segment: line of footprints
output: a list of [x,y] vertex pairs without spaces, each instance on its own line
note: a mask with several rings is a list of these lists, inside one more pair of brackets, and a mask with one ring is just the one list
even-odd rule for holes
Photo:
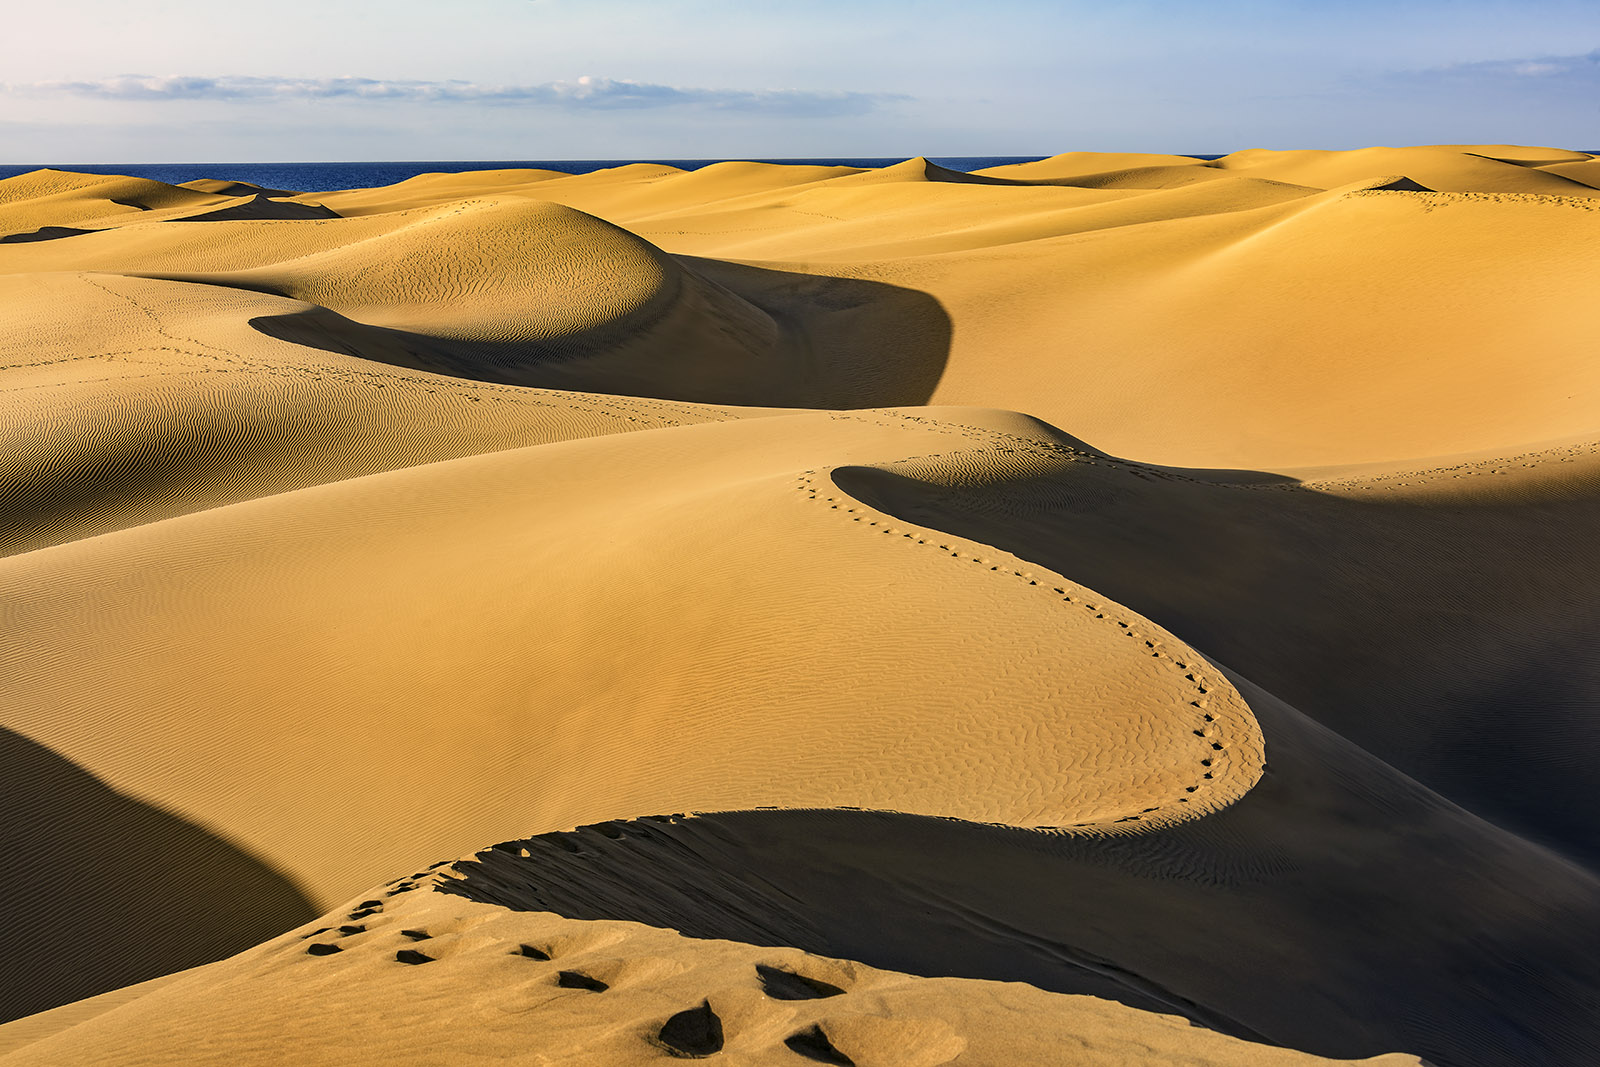
[[[723,1023],[707,1001],[675,1014],[662,1024],[655,1041],[665,1051],[679,1058],[705,1058],[720,1052],[724,1045]],[[790,1001],[821,999],[845,994],[845,989],[792,971],[757,963],[756,970],[764,993],[775,1000]],[[330,934],[334,939],[366,932],[368,927],[358,921],[383,912],[383,900],[365,900],[349,913],[349,923],[336,927],[324,927],[302,936],[310,942],[305,951],[311,956],[328,956],[343,952],[342,946],[324,938]],[[855,1067],[854,1061],[835,1047],[819,1024],[785,1038],[785,1045],[796,1053],[819,1063]],[[558,987],[601,993],[609,989],[609,984],[577,970],[559,970],[557,977]],[[422,965],[437,959],[414,947],[397,950],[395,960],[401,964]],[[551,961],[551,955],[534,945],[522,944],[513,953],[535,961]],[[425,929],[402,929],[399,934],[418,943],[432,938]],[[392,896],[418,888],[416,879],[406,879],[397,884],[387,895]]]

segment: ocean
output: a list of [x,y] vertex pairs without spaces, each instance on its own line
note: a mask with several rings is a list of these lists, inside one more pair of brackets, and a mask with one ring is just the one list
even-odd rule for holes
[[[725,160],[711,159],[579,160],[419,161],[231,163],[98,164],[0,164],[0,179],[48,166],[67,171],[140,177],[175,184],[201,178],[214,178],[248,182],[272,189],[318,192],[389,185],[425,173],[527,168],[578,174],[639,162],[663,164],[691,171]],[[1043,156],[971,156],[967,157],[929,157],[932,162],[954,170],[967,171],[1038,160]],[[883,167],[903,161],[903,157],[863,158],[764,159],[756,162],[812,165]]]

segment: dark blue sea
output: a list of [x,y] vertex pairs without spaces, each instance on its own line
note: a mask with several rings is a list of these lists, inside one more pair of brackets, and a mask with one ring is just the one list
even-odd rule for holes
[[[358,162],[108,164],[38,163],[0,166],[0,179],[48,166],[69,171],[142,177],[172,184],[203,178],[210,178],[249,182],[271,189],[318,192],[389,185],[424,173],[529,168],[580,174],[636,162],[664,164],[687,170],[698,169],[724,160],[710,159],[654,159]],[[968,171],[1037,160],[1042,156],[982,156],[978,157],[929,157],[933,163],[955,170]],[[886,158],[821,158],[756,160],[771,163],[867,167],[883,167],[903,161],[901,157]]]

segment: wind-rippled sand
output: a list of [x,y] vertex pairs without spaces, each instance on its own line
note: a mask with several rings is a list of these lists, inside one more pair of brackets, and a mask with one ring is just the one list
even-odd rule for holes
[[0,1064],[561,1063],[1150,1064],[1592,1065],[1600,1055],[1600,672],[1598,603],[1600,158],[1552,149],[1476,146],[1190,157],[1074,154],[967,176],[918,159],[880,170],[750,164],[424,175],[387,188],[319,194],[42,171],[0,181],[0,852],[5,858]]

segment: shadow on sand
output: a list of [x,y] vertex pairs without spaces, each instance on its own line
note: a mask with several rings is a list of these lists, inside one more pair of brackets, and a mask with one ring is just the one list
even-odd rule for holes
[[1443,482],[1453,489],[1412,498],[1377,488],[1330,493],[1280,479],[1147,468],[1112,460],[1108,465],[1066,462],[1034,477],[953,486],[874,466],[840,468],[833,479],[847,493],[897,518],[996,546],[1057,571],[1147,616],[1196,648],[1456,803],[1600,870],[1600,807],[1591,802],[1600,746],[1600,575],[1593,565],[1593,545],[1600,534],[1600,482],[1570,466],[1553,463],[1548,478],[1511,493],[1492,472]]
[[1142,612],[1223,664],[1263,728],[1270,770],[1237,804],[1199,820],[1151,832],[1072,836],[885,812],[759,810],[607,823],[498,846],[461,865],[447,891],[506,907],[648,923],[699,937],[788,946],[910,973],[1029,982],[1049,990],[1107,997],[1235,1034],[1342,1059],[1399,1051],[1462,1067],[1531,1063],[1587,1067],[1600,1040],[1600,1021],[1571,1007],[1600,998],[1600,878],[1549,847],[1591,857],[1597,818],[1587,802],[1600,743],[1592,708],[1600,691],[1600,657],[1592,647],[1600,583],[1588,561],[1600,517],[1600,495],[1581,473],[1516,496],[1481,490],[1418,498],[1321,492],[1278,477],[1213,471],[1218,479],[1122,462],[1061,436],[1074,455],[1030,459],[1024,475],[977,481],[968,465],[940,484],[923,464],[839,467],[831,475],[843,491],[903,521],[988,543],[1045,565]]
[[714,404],[806,408],[864,408],[923,404],[933,396],[949,356],[951,321],[939,302],[923,292],[884,283],[677,257],[682,272],[668,298],[646,316],[621,320],[615,327],[546,340],[488,341],[436,335],[421,328],[399,329],[360,322],[323,307],[250,319],[253,329],[281,341],[401,367],[486,382]]
[[[943,819],[868,811],[749,811],[608,823],[507,843],[459,864],[440,890],[516,910],[549,911],[574,919],[636,921],[698,937],[788,947],[914,974],[1026,982],[1056,992],[1099,996],[1231,1034],[1342,1059],[1402,1050],[1459,1067],[1499,1067],[1516,1062],[1585,1067],[1598,1034],[1595,1021],[1571,1010],[1600,990],[1600,912],[1592,884],[1521,844],[1459,817],[1417,789],[1351,803],[1352,789],[1329,796],[1327,772],[1291,758],[1240,804],[1187,826],[1134,836],[1070,837]],[[1514,875],[1476,866],[1509,862],[1525,868]]]
[[192,824],[116,792],[66,758],[13,731],[0,728],[0,851],[6,862],[5,919],[0,928],[0,1021],[8,1021],[121,987],[229,956],[315,917],[320,912],[289,879],[238,848]]

